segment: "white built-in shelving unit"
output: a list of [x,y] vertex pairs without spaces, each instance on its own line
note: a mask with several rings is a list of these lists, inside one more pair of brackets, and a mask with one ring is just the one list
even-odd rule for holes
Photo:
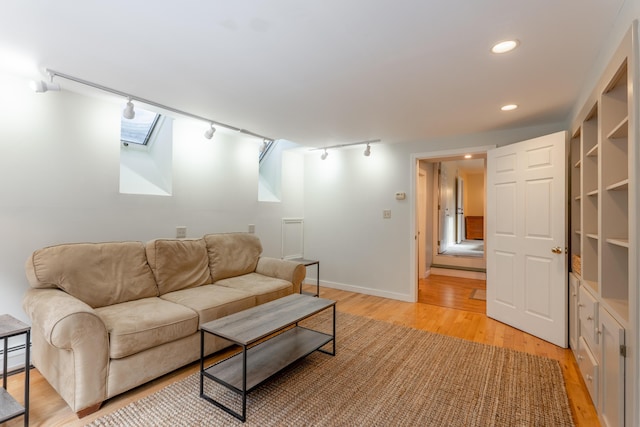
[[[634,23],[611,60],[609,65],[575,123],[570,144],[570,231],[572,270],[570,278],[570,343],[603,426],[632,426],[638,423],[638,305],[637,227],[638,175],[638,58],[637,23]],[[580,263],[573,262],[574,255],[580,257]]]

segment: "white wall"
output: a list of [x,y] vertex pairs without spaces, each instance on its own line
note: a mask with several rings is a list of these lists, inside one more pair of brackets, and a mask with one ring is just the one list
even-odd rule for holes
[[159,237],[175,237],[176,226],[187,225],[189,237],[197,237],[207,233],[248,230],[248,224],[256,224],[256,233],[262,240],[265,255],[280,257],[280,220],[284,216],[303,217],[303,163],[301,154],[285,153],[283,165],[282,203],[263,204],[257,201],[258,177],[258,152],[261,140],[219,130],[212,141],[202,137],[207,124],[176,116],[174,123],[173,156],[173,196],[144,196],[119,193],[120,119],[122,104],[102,97],[86,96],[66,91],[37,94],[30,90],[26,79],[0,72],[0,221],[3,233],[0,243],[0,311],[27,322],[21,306],[22,297],[28,286],[24,271],[25,260],[36,248],[66,242],[129,240],[144,241]]
[[597,84],[613,54],[619,46],[622,40],[632,24],[634,20],[640,19],[640,1],[636,0],[625,0],[615,23],[612,27],[608,38],[603,40],[603,44],[592,67],[585,71],[587,76],[586,81],[582,89],[580,96],[575,104],[571,115],[574,120],[580,114],[580,110],[587,101],[593,89]]
[[[319,152],[311,152],[305,155],[304,209],[305,213],[305,257],[320,260],[320,281],[326,286],[409,301],[413,300],[417,273],[415,269],[414,251],[415,213],[411,207],[415,195],[416,159],[422,154],[459,148],[509,144],[566,129],[567,123],[553,123],[545,126],[436,139],[423,142],[392,144],[381,143],[372,145],[370,157],[364,157],[360,148],[330,150],[326,160],[321,160]],[[397,191],[407,192],[407,199],[402,201],[395,200]],[[392,219],[383,219],[383,209],[392,209]]]
[[485,194],[484,173],[466,173],[464,176],[464,210],[465,216],[484,216]]

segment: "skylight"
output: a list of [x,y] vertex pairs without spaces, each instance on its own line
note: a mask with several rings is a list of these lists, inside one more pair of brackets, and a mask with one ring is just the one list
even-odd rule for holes
[[266,155],[272,146],[275,141],[273,140],[265,140],[261,149],[259,153],[259,163],[261,163],[263,159]]
[[146,146],[160,115],[156,113],[138,108],[135,111],[135,117],[132,119],[121,118],[121,142],[126,143],[132,143]]

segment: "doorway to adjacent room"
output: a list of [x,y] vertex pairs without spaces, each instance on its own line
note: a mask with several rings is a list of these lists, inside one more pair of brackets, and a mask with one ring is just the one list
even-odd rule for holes
[[427,157],[418,159],[417,196],[418,274],[420,279],[432,274],[439,274],[480,279],[484,279],[486,270],[485,258],[484,223],[485,201],[485,164],[486,152],[479,152],[466,159],[464,154],[452,154],[439,157]]

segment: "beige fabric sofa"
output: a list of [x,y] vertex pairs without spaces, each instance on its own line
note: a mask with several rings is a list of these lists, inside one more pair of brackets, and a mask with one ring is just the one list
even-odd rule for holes
[[[159,239],[146,242],[121,242],[64,244],[36,250],[26,262],[26,275],[31,286],[23,301],[23,308],[32,321],[32,360],[34,365],[76,413],[81,417],[97,410],[103,401],[194,361],[200,357],[199,324],[297,292],[306,273],[303,264],[260,256],[263,249],[258,238],[247,233],[206,234],[202,239]],[[230,345],[227,341],[208,336],[205,345],[207,355]]]

